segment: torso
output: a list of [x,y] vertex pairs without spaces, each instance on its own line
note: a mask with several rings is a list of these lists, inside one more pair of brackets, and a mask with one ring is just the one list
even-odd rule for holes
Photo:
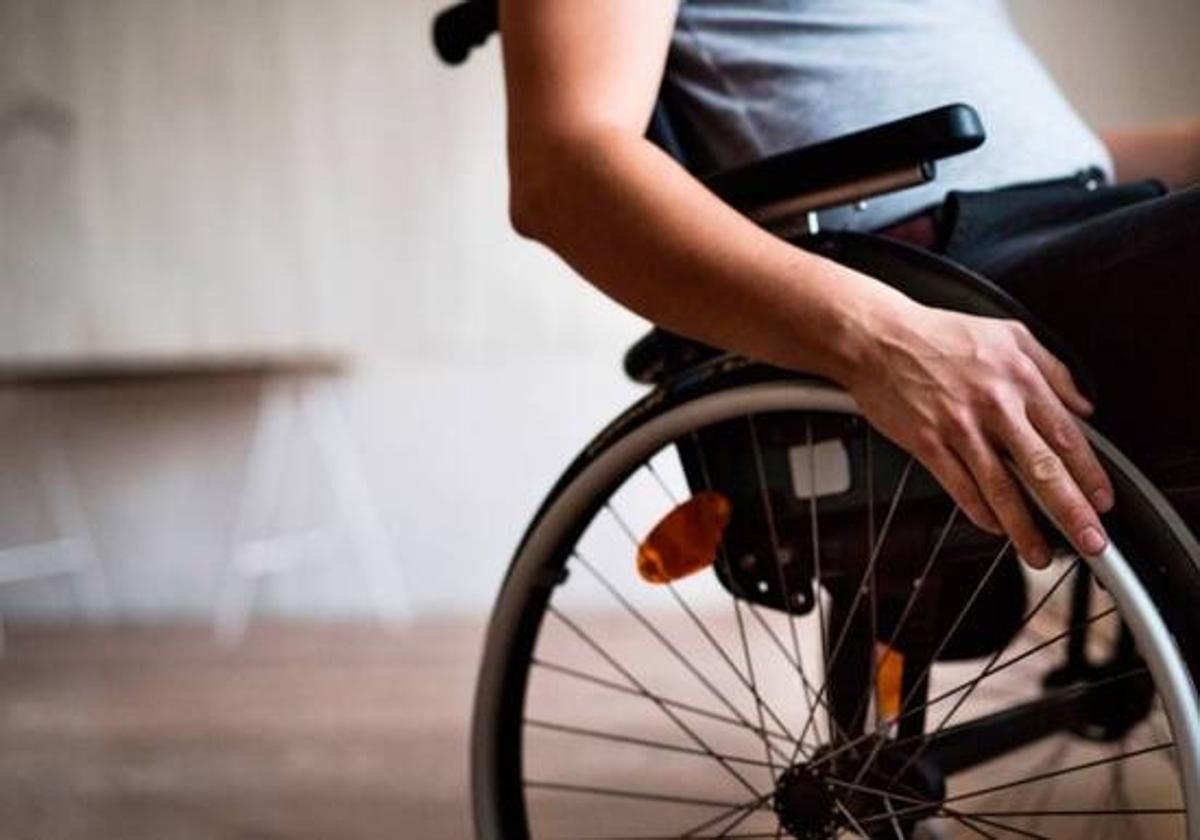
[[980,111],[989,139],[979,151],[942,163],[935,183],[874,200],[865,210],[825,213],[825,225],[869,229],[883,226],[937,202],[951,189],[983,189],[1064,176],[1094,166],[1111,173],[1111,164],[1103,144],[1083,122],[1014,29],[1001,0],[689,0],[681,5],[668,66],[668,89],[675,115],[686,122],[694,163],[707,172],[955,102],[966,102]]

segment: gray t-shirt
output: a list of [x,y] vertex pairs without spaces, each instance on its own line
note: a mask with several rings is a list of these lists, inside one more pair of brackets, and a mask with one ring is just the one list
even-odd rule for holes
[[704,171],[725,167],[956,102],[968,103],[979,111],[989,138],[980,150],[940,163],[936,182],[872,200],[865,210],[836,210],[821,214],[825,226],[873,230],[940,201],[949,189],[983,189],[1068,175],[1095,166],[1111,176],[1111,161],[1102,143],[1087,127],[1016,32],[1001,0],[688,0],[681,5],[667,68],[668,91],[676,118],[686,121],[691,153]]

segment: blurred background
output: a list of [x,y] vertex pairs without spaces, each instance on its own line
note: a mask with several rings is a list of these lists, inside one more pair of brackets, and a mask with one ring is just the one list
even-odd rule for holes
[[[0,618],[0,838],[467,837],[466,725],[483,623],[517,537],[558,472],[598,428],[640,393],[620,375],[620,353],[646,328],[507,228],[501,67],[494,43],[457,71],[438,64],[428,34],[437,0],[0,0]],[[1010,0],[1020,27],[1091,123],[1104,126],[1194,114],[1200,106],[1200,5],[1190,0]]]

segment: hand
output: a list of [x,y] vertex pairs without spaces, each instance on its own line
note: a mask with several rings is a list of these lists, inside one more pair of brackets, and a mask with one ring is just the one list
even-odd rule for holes
[[881,432],[915,456],[935,477],[978,527],[1011,538],[1019,555],[1037,569],[1050,564],[1050,551],[1007,464],[1011,463],[1080,553],[1099,554],[1108,541],[1098,515],[1113,506],[1113,488],[1078,425],[1076,415],[1089,415],[1093,408],[1077,389],[1067,368],[1044,348],[1021,322],[972,316],[922,306],[906,299],[877,317],[847,386],[870,422]]

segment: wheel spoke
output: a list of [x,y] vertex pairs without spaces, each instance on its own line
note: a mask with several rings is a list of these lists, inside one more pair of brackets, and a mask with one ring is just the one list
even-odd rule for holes
[[[1019,779],[949,796],[942,801],[943,805],[1016,788],[1025,785],[1059,777],[1170,748],[1174,743],[1164,743],[1070,766]],[[1024,811],[1013,811],[1008,815],[1046,815],[1054,812],[1033,809]],[[903,808],[896,813],[901,817],[919,811],[928,804]],[[1071,813],[1085,813],[1108,814],[1114,811],[1102,809],[1098,810],[1075,812]],[[1005,816],[998,813],[981,813],[980,816]],[[1175,811],[1168,808],[1169,813]]]
[[[671,655],[678,662],[704,686],[706,690],[735,716],[750,728],[754,728],[741,711],[675,644],[619,591],[598,568],[576,551],[572,555],[610,594],[628,613],[652,635]],[[792,734],[777,714],[764,701],[764,707],[774,722],[784,733],[789,740],[794,740]],[[724,660],[733,670],[745,687],[750,688],[744,677],[712,637],[705,635],[724,656]],[[609,505],[609,509],[618,522],[622,521]],[[752,689],[754,697],[758,697],[757,691]]]
[[[947,632],[937,646],[907,694],[901,700],[899,716],[904,717],[904,708],[911,703],[932,669],[933,664],[939,658],[982,592],[1011,547],[1011,541],[1006,540],[991,562],[966,601],[960,609]],[[855,781],[860,780],[868,769],[872,766],[885,740],[881,738],[874,745],[870,754],[859,770]],[[894,777],[899,778],[911,764],[911,758]]]
[[955,802],[973,798],[1075,773],[1101,766],[1110,765],[1144,755],[1172,748],[1175,742],[1171,741],[1133,750],[1123,751],[1103,758],[1080,763],[1056,770],[1043,772],[1025,778],[957,794],[946,798],[944,802]]
[[649,749],[722,759],[731,763],[738,763],[756,767],[772,767],[767,763],[761,760],[720,753],[711,753],[699,748],[667,743],[643,738],[536,719],[527,718],[523,721],[527,727],[569,735],[642,747]]
[[750,817],[754,814],[755,809],[746,809],[732,821],[732,822],[719,832],[716,836],[720,838],[728,837],[733,831]]
[[[986,570],[957,614],[953,623],[936,648],[928,663],[923,668],[917,682],[921,682],[927,678],[931,670],[933,661],[937,661],[961,625],[999,566],[1012,547],[1011,541],[1006,541],[993,558]],[[917,690],[915,686],[901,702],[901,711],[913,698]]]
[[773,792],[757,796],[756,798],[743,803],[732,806],[721,813],[683,831],[677,837],[682,838],[695,838],[703,832],[711,830],[716,826],[727,820],[737,817],[737,821],[731,826],[726,826],[724,836],[728,836],[728,832],[745,820],[751,814],[757,810],[761,810],[763,805],[773,797]]
[[[867,491],[867,544],[873,551],[876,542],[875,490],[873,433],[869,426],[865,435],[865,460],[867,475],[866,483]],[[871,563],[868,571],[869,637],[872,654],[870,659],[873,663],[875,642],[878,638],[878,614],[877,571],[876,564]],[[876,727],[880,721],[880,711],[877,706],[875,711]],[[861,699],[865,699],[871,695],[868,691]],[[857,719],[857,715],[849,720],[853,721]]]
[[[740,638],[742,643],[743,656],[751,683],[751,687],[754,698],[759,727],[765,730],[764,705],[758,692],[752,657],[745,631],[744,620],[740,606],[735,599],[734,606],[735,616]],[[764,737],[763,742],[764,752],[771,778],[776,778],[777,774],[773,757],[769,742]]]
[[[760,840],[768,840],[777,836],[772,833],[758,832],[754,833],[742,833],[723,835],[686,835],[691,840],[721,840],[725,838],[729,840],[749,840],[753,838]],[[673,834],[669,835],[606,836],[596,837],[590,836],[575,838],[573,840],[679,840],[682,835]]]
[[[783,566],[781,547],[772,504],[770,499],[760,444],[754,416],[750,414],[747,418],[750,435],[757,482],[772,551],[772,562],[776,570],[778,583],[788,621],[789,632],[801,686],[802,692],[806,691],[808,682],[803,673],[803,658],[798,636],[794,611],[795,605]],[[808,708],[812,709],[811,701]]]
[[897,818],[896,818],[893,805],[889,796],[884,796],[884,803],[889,817],[889,821],[893,830],[896,840],[907,840],[904,836],[902,829]]
[[965,816],[974,817],[1068,817],[1113,816],[1117,815],[1136,816],[1149,816],[1182,815],[1187,814],[1183,807],[1159,808],[1148,808],[1073,809],[1023,810],[969,812],[962,812]]
[[[772,722],[786,733],[787,737],[791,738],[791,734],[780,717],[762,697],[756,681],[750,649],[745,637],[743,619],[738,608],[736,618],[739,628],[739,635],[742,640],[744,656],[748,673],[744,676],[702,620],[673,585],[668,582],[667,587],[674,600],[689,617],[702,635],[714,649],[750,694],[755,704],[760,729],[765,729],[764,712],[771,718]],[[765,741],[764,746],[770,756],[770,751]]]
[[[1111,607],[1093,615],[1074,626],[1032,647],[996,666],[943,692],[935,697],[904,712],[892,723],[896,723],[935,706],[950,698],[959,694],[986,677],[996,674],[1065,639],[1073,632],[1103,619],[1116,613],[1116,607]],[[814,766],[821,766],[849,750],[877,736],[877,732],[866,732],[848,743],[840,745],[814,762]],[[1092,684],[1096,686],[1145,673],[1145,668],[1138,668],[1115,677],[1107,678]],[[893,742],[893,746],[930,737],[925,734]]]
[[[882,547],[914,466],[914,460],[909,457],[898,481],[876,545],[872,547],[867,566],[856,588],[845,623],[839,634],[829,658],[826,663],[824,679],[818,693],[819,698],[823,697],[829,686],[829,675],[835,670],[837,662],[862,599],[867,578],[872,572],[876,564]],[[797,741],[802,742],[814,719],[811,714]]]
[[[1087,688],[1092,690],[1133,678],[1143,676],[1149,672],[1144,666],[1138,666],[1127,671],[1097,680],[1087,684]],[[923,733],[892,741],[888,746],[892,749],[897,749],[912,744],[928,740],[930,735]],[[1079,690],[1079,685],[1072,685],[1041,696],[1043,700],[1055,701]],[[836,750],[812,763],[814,767],[825,764],[827,760],[834,757]]]
[[[789,665],[795,666],[785,645],[776,632],[761,614],[760,610],[751,602],[747,607],[750,614],[755,618],[759,625]],[[819,702],[829,714],[828,703],[823,699],[818,700],[815,689],[801,668],[799,671],[804,689],[804,695],[808,714],[812,713],[815,705]]]
[[[830,656],[826,627],[824,604],[821,591],[822,569],[817,495],[815,489],[817,485],[814,440],[811,415],[805,415],[805,435],[810,489],[808,509],[815,584],[813,590],[813,594],[818,615],[818,628],[822,658],[822,664],[827,670]],[[832,736],[834,719],[831,708],[827,704],[822,702],[822,693],[818,691],[815,703],[809,702],[809,720],[815,719],[817,705],[824,706],[827,717],[827,734]],[[803,733],[798,740],[802,742],[804,738]]]
[[928,744],[944,730],[953,716],[965,703],[990,672],[989,670],[1009,648],[1013,640],[1017,638],[1065,581],[1078,567],[1080,561],[1076,557],[1055,580],[1051,586],[1039,599],[1023,618],[1015,633],[1000,647],[993,653],[981,669],[977,677],[970,682],[951,707],[939,721],[929,738],[922,742],[918,747],[906,760],[900,771],[894,775],[898,777],[922,756]]
[[[759,791],[752,785],[728,762],[719,757],[709,744],[681,719],[669,707],[652,697],[650,698],[675,725],[719,763],[733,778],[753,795],[760,795]],[[579,637],[584,643],[590,647],[632,684],[650,696],[644,685],[627,669],[601,646],[584,630],[554,606],[550,605],[547,610]]]
[[[753,694],[760,728],[765,732],[765,722],[762,702],[758,690],[750,650],[739,600],[731,594],[734,616],[750,682],[751,693]],[[699,458],[704,489],[709,491],[713,489],[706,458],[696,433],[692,431],[691,439]],[[723,565],[727,579],[733,580],[731,567],[723,536],[717,547],[718,560]],[[775,776],[771,747],[764,735],[763,742],[764,752],[771,767],[771,775]],[[660,484],[674,503],[674,496],[659,478]],[[800,676],[804,679],[802,669]]]
[[[1043,806],[1047,803],[1056,801],[1060,782],[1060,778],[1049,779],[1045,785],[1027,786],[1021,790],[1020,805],[1021,809],[1035,809]],[[1062,767],[1073,746],[1069,739],[1064,738],[1059,740],[1051,756],[1037,762],[1037,766],[1055,766]],[[1033,819],[1026,822],[1026,826],[1032,830],[1040,829],[1040,820]],[[1016,801],[1014,796],[1011,800]]]
[[724,808],[737,807],[734,803],[698,798],[659,793],[651,793],[640,791],[535,780],[526,780],[523,785],[528,789],[603,797],[617,798],[699,806],[703,807]]
[[643,465],[650,473],[656,481],[658,485],[673,505],[678,505],[679,501],[677,496],[670,488],[666,482],[650,460],[646,460]]
[[1037,832],[1017,827],[997,820],[984,815],[970,814],[943,806],[939,811],[965,826],[985,836],[993,837],[995,836],[982,831],[978,826],[983,825],[1018,836],[1030,838],[1034,840],[1052,840],[1052,838]]
[[[601,584],[622,607],[657,640],[671,655],[678,662],[704,686],[707,691],[733,714],[746,724],[751,725],[740,710],[673,642],[620,592],[597,567],[575,551],[572,556]],[[785,734],[788,738],[794,740],[791,733],[781,719],[768,708],[774,722]],[[724,661],[728,663],[743,684],[748,685],[743,674],[735,668],[728,656],[724,654]],[[717,645],[718,650],[724,651]],[[717,643],[707,636],[715,644]]]
[[946,814],[947,817],[953,819],[961,825],[979,836],[993,840],[999,840],[995,835],[983,829],[971,822],[959,816],[953,816]]
[[[1034,838],[1042,838],[1042,835],[1022,830],[1012,826],[983,819],[976,819],[957,810],[946,806],[944,802],[937,802],[908,794],[904,794],[854,782],[850,782],[827,775],[824,780],[835,786],[877,797],[887,802],[887,812],[864,817],[860,822],[864,825],[870,825],[884,820],[893,821],[898,817],[919,811],[933,810],[935,815],[943,815],[958,822],[981,836],[992,836],[971,823],[979,822],[995,828]],[[914,804],[910,807],[895,811],[890,803],[890,799]]]
[[844,805],[841,801],[835,799],[834,803],[836,808],[848,821],[864,840],[869,840],[869,833],[862,827],[854,816]]
[[681,701],[672,699],[644,690],[635,688],[549,661],[538,659],[532,659],[531,664],[559,674],[596,685],[631,696],[643,698],[680,711],[746,730],[759,737],[768,737],[791,744],[791,739],[779,732],[753,726],[734,718]]
[[[919,575],[913,585],[885,647],[887,651],[893,650],[926,583],[929,579],[934,565],[938,558],[960,510],[956,505],[952,505],[951,510]],[[852,719],[857,719],[865,710],[870,695],[863,695]],[[871,684],[876,685],[884,659],[875,661]],[[884,658],[889,654],[885,651]]]

